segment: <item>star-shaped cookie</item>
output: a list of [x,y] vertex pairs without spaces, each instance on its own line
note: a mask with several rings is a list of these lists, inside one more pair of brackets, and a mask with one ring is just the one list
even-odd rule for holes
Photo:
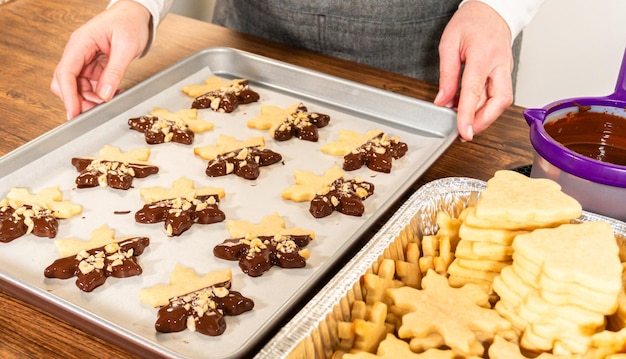
[[319,138],[318,129],[327,126],[330,120],[330,116],[321,113],[309,112],[307,108],[301,103],[297,103],[291,105],[286,108],[281,108],[277,106],[267,105],[261,105],[260,115],[248,121],[247,127],[262,130],[269,130],[269,136],[278,141],[285,141],[294,137],[308,141],[317,142]]
[[89,240],[83,240],[76,238],[58,239],[54,241],[61,258],[56,260],[43,271],[46,278],[68,279],[76,276],[76,287],[85,292],[90,292],[104,284],[108,277],[122,278],[140,275],[143,271],[137,261],[137,257],[143,253],[145,248],[149,245],[149,239],[145,237],[126,237],[116,238],[113,230],[104,225],[93,231]]
[[88,188],[100,186],[108,186],[115,189],[121,189],[125,190],[131,188],[132,184],[134,178],[143,178],[158,173],[158,167],[153,165],[148,161],[150,154],[150,149],[146,148],[134,149],[127,152],[122,152],[120,148],[108,145],[105,145],[99,153],[98,157],[93,157],[89,156],[77,158],[72,158],[72,164],[80,173],[76,179],[77,188]]
[[6,199],[0,201],[0,242],[9,242],[28,233],[33,233],[35,236],[53,238],[56,236],[58,228],[58,219],[66,219],[81,213],[83,208],[79,205],[68,201],[63,201],[62,193],[58,187],[53,187],[42,189],[39,193],[31,194],[28,189],[13,187],[9,192]]
[[238,221],[230,220],[226,222],[231,238],[218,245],[214,249],[215,256],[222,259],[239,261],[239,265],[243,272],[253,277],[258,277],[275,265],[284,268],[300,268],[304,267],[309,256],[309,250],[303,249],[315,236],[314,232],[295,227],[287,228],[284,220],[276,213],[270,216],[263,217],[260,223],[256,224],[245,221]]
[[260,167],[267,166],[280,162],[283,159],[281,155],[271,150],[264,147],[265,142],[263,137],[254,137],[248,138],[242,141],[237,140],[235,137],[221,134],[218,138],[215,145],[194,148],[194,153],[200,157],[209,160],[205,173],[210,177],[216,177],[234,174],[244,179],[253,180],[257,178],[260,174]]
[[250,89],[248,80],[242,79],[236,79],[229,81],[224,80],[218,77],[211,76],[202,85],[192,85],[184,86],[182,91],[189,96],[195,98],[191,106],[194,109],[209,109],[216,112],[228,113],[232,112],[241,104],[248,104],[258,101],[260,97],[258,93]]
[[232,275],[230,269],[212,271],[203,276],[198,276],[194,270],[178,264],[170,275],[169,284],[165,285],[158,285],[148,288],[142,289],[139,294],[141,301],[153,307],[160,307],[155,325],[156,331],[164,333],[179,332],[187,329],[211,336],[221,335],[226,329],[226,322],[224,317],[238,315],[253,309],[254,303],[252,299],[245,297],[238,292],[230,290],[232,282]]
[[140,189],[140,194],[146,205],[135,213],[135,220],[139,223],[151,223],[164,222],[165,229],[168,236],[178,236],[190,228],[194,223],[207,224],[216,223],[225,220],[225,215],[218,207],[219,202],[225,195],[224,189],[207,187],[196,189],[194,183],[186,177],[182,177],[174,181],[171,188],[157,187],[144,188]]
[[510,322],[499,315],[496,311],[489,309],[489,295],[480,287],[471,283],[459,288],[450,287],[446,278],[430,269],[422,281],[422,291],[410,287],[392,288],[387,291],[395,306],[406,313],[402,319],[402,325],[398,331],[398,336],[402,338],[423,337],[432,333],[440,334],[448,347],[464,355],[471,356],[482,356],[485,348],[478,339],[477,332],[493,337],[497,333],[510,330],[512,326]]
[[406,143],[400,141],[399,137],[390,137],[380,129],[366,131],[363,135],[355,131],[349,130],[340,130],[337,141],[326,144],[321,147],[321,151],[328,154],[338,156],[343,156],[343,169],[347,171],[355,170],[360,168],[364,165],[377,172],[390,173],[393,160],[403,157],[408,152],[408,147]]
[[374,185],[363,180],[359,177],[349,180],[344,178],[345,174],[342,170],[335,166],[325,171],[324,175],[317,175],[313,172],[309,171],[298,170],[294,171],[294,175],[296,184],[288,188],[282,192],[282,198],[299,202],[310,201],[309,212],[316,218],[322,218],[328,216],[335,210],[346,215],[360,216],[364,213],[365,209],[363,201],[374,193]]

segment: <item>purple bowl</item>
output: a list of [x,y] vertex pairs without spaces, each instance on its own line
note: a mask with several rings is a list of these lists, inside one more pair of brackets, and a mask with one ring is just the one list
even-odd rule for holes
[[551,103],[541,108],[524,110],[524,116],[530,127],[530,140],[536,152],[532,170],[531,177],[551,178],[560,184],[564,191],[578,200],[585,210],[607,215],[622,220],[626,220],[626,166],[599,161],[572,151],[553,139],[545,130],[544,124],[566,117],[568,113],[577,113],[580,107],[588,107],[591,112],[607,113],[626,118],[626,52],[625,50],[614,94],[602,97],[586,97],[565,99]]

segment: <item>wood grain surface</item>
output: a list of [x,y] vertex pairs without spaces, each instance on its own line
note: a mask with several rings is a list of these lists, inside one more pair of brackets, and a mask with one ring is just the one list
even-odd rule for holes
[[[48,90],[52,74],[71,32],[105,8],[108,0],[80,1],[76,0],[54,1],[14,0],[0,6],[0,115],[0,157],[65,122],[66,116],[61,101]],[[436,86],[406,77],[271,42],[170,13],[159,29],[156,42],[148,55],[134,62],[126,74],[123,87],[128,88],[192,54],[207,47],[231,47],[424,100],[433,100],[437,90]],[[89,328],[78,328],[41,308],[19,299],[0,291],[0,358],[130,358],[142,356],[142,351],[133,353],[98,337],[102,335]],[[426,173],[413,185],[413,191],[425,183],[439,178],[461,176],[487,180],[499,169],[508,169],[532,163],[532,150],[528,138],[528,130],[519,107],[511,107],[490,128],[470,142],[456,141]],[[0,196],[4,196],[9,189],[2,188]]]

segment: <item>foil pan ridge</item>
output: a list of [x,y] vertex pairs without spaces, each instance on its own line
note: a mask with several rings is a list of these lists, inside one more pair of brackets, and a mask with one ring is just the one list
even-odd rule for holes
[[[455,217],[462,209],[476,201],[481,191],[485,189],[487,182],[465,177],[450,177],[432,181],[424,185],[410,196],[408,200],[402,205],[371,239],[278,333],[257,353],[256,358],[327,358],[333,355],[331,328],[330,324],[338,321],[336,313],[337,307],[347,306],[348,297],[356,298],[360,291],[359,282],[362,275],[372,268],[383,254],[390,255],[389,251],[398,240],[402,233],[408,231],[419,236],[433,234],[437,231],[436,224],[436,215],[438,211],[443,210]],[[626,244],[626,223],[604,216],[584,211],[582,215],[574,222],[603,221],[608,222],[614,229],[617,239]]]
[[[286,358],[302,340],[309,336],[328,315],[332,313],[333,308],[359,280],[360,278],[384,252],[406,226],[410,225],[415,216],[421,212],[436,212],[442,206],[451,206],[457,197],[480,191],[486,186],[485,181],[462,177],[450,177],[433,181],[424,185],[410,196],[408,200],[403,204],[373,237],[305,306],[290,322],[285,325],[254,358]],[[449,199],[441,203],[433,200],[450,194]],[[431,222],[434,226],[434,218],[421,218],[425,222]]]

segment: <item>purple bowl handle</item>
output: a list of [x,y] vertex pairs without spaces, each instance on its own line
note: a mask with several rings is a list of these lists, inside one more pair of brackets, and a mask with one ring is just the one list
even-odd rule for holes
[[608,96],[613,99],[622,100],[626,100],[626,50],[625,50],[617,82],[615,89],[615,91],[612,95]]
[[531,109],[526,109],[523,111],[524,117],[528,125],[531,126],[534,124],[541,126],[544,121],[547,114],[546,110],[542,108],[535,108]]

